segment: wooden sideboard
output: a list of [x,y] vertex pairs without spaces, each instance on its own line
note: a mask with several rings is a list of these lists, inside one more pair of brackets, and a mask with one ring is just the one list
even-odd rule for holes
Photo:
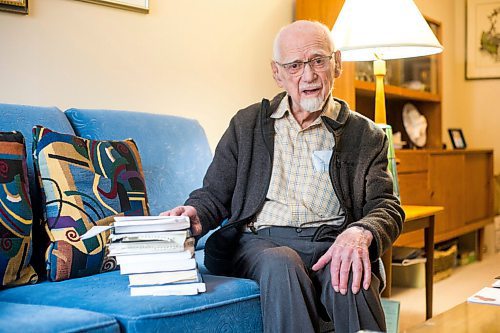
[[[493,150],[470,150],[396,150],[396,156],[398,163],[398,175],[402,204],[409,205],[444,206],[444,212],[436,217],[435,236],[435,242],[448,240],[473,231],[478,231],[479,250],[483,248],[484,242],[484,227],[494,221]],[[424,243],[422,233],[412,232],[400,236],[396,242],[395,246],[409,246],[422,247]],[[481,260],[481,250],[477,254]]]

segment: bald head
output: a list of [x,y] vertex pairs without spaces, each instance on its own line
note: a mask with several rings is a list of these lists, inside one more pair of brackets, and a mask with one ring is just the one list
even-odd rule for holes
[[334,45],[329,28],[325,25],[316,21],[299,20],[283,27],[277,34],[274,40],[273,49],[273,60],[276,61],[281,62],[282,50],[283,45],[288,45],[292,44],[297,40],[303,39],[299,37],[310,36],[314,36],[319,39],[329,48],[330,52],[334,52]]

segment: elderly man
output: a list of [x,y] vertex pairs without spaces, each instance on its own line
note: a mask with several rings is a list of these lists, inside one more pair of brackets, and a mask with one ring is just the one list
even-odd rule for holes
[[185,205],[166,211],[163,215],[186,215],[191,218],[192,232],[196,235],[204,234],[227,218],[227,223],[207,240],[205,263],[208,269],[214,273],[254,279],[260,284],[263,322],[265,332],[313,332],[319,330],[319,317],[332,321],[337,332],[353,332],[363,329],[380,331],[386,328],[379,295],[378,259],[399,235],[404,215],[397,198],[393,194],[391,177],[387,170],[387,137],[370,120],[349,110],[348,104],[331,96],[335,78],[341,74],[341,54],[335,50],[328,27],[316,22],[298,21],[283,28],[275,38],[273,59],[271,66],[274,79],[285,91],[270,101],[265,100],[239,111],[232,119],[218,146],[201,188],[192,192]]

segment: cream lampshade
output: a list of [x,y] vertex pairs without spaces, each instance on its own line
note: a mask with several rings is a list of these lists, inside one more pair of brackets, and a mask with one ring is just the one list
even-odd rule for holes
[[414,57],[435,54],[442,52],[443,48],[420,12],[412,0],[346,0],[332,30],[333,39],[337,48],[342,52],[342,61],[367,61],[374,60],[374,73],[376,77],[376,100],[375,123],[386,123],[384,94],[383,87],[383,77],[385,73],[385,64],[384,60]]

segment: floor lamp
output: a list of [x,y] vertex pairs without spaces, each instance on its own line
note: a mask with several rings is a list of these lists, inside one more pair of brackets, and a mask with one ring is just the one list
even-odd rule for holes
[[384,85],[384,77],[386,73],[386,67],[385,60],[424,56],[442,52],[443,48],[415,4],[412,0],[345,0],[344,4],[332,30],[332,35],[337,49],[341,51],[343,61],[374,61],[373,67],[376,80],[375,105],[375,121],[385,132],[388,136],[389,142],[389,150],[388,155],[389,163],[388,167],[394,179],[394,193],[399,196],[399,190],[391,126],[387,125],[386,116]]

